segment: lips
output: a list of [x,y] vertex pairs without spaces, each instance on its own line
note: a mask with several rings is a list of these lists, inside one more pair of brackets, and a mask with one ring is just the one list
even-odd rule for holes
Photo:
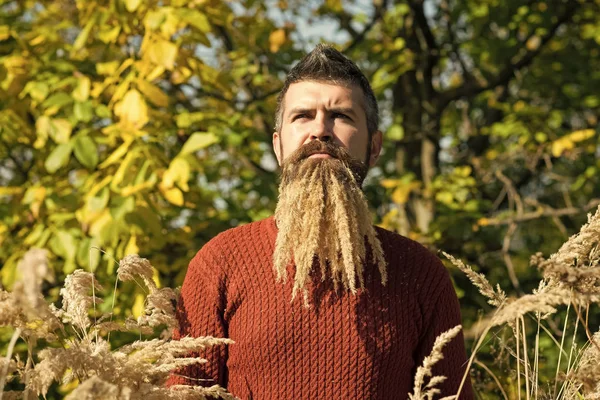
[[314,153],[307,158],[319,158],[330,159],[335,158],[334,156],[329,153],[325,152],[321,152],[317,153]]

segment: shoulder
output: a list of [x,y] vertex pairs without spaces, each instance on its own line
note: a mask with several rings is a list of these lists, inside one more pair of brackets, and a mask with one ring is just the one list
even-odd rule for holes
[[385,253],[393,257],[400,258],[413,263],[423,264],[427,264],[431,263],[440,266],[445,269],[441,263],[440,259],[430,250],[423,245],[416,241],[386,229],[376,226],[377,235],[381,242],[382,247]]
[[404,278],[412,282],[415,290],[421,291],[428,295],[432,290],[434,291],[441,285],[451,284],[449,273],[439,258],[430,250],[416,241],[380,227],[375,227],[391,272],[396,271],[401,272]]
[[225,230],[214,237],[205,244],[197,253],[195,258],[204,258],[209,257],[215,259],[221,259],[225,258],[240,251],[244,251],[250,247],[255,246],[263,242],[268,242],[274,228],[273,216],[262,220],[249,223]]

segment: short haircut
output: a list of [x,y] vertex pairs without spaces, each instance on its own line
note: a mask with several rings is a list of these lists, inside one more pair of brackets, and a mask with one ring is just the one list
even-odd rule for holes
[[369,137],[378,130],[379,112],[377,102],[372,89],[366,77],[355,63],[331,46],[323,44],[319,44],[309,53],[302,58],[291,70],[287,76],[282,89],[278,96],[275,120],[275,130],[280,133],[282,125],[285,95],[292,84],[303,81],[315,81],[349,86],[356,85],[362,89]]

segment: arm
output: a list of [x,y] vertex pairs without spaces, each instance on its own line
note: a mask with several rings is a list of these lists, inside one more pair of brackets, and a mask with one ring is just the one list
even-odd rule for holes
[[[218,338],[224,338],[228,335],[224,312],[226,302],[225,295],[225,278],[223,272],[223,261],[219,261],[218,250],[212,241],[204,246],[191,261],[186,274],[177,306],[177,316],[179,324],[179,329],[175,331],[173,338],[178,339],[188,336],[194,337],[205,336],[212,336]],[[217,384],[223,387],[227,387],[227,348],[223,346],[213,346],[191,356],[205,358],[208,363],[186,367],[179,370],[172,374],[167,382],[167,386],[179,384],[210,386]]]
[[[416,366],[414,373],[418,367],[422,365],[423,359],[430,354],[437,336],[461,323],[460,309],[458,300],[447,272],[437,257],[435,262],[439,264],[440,272],[439,284],[433,288],[433,292],[430,297],[431,300],[424,305],[424,324],[419,345],[414,355]],[[466,369],[467,360],[462,329],[458,335],[445,345],[442,351],[444,358],[434,365],[432,369],[432,376],[444,376],[448,378],[436,387],[440,389],[442,397],[456,394]],[[458,399],[462,400],[473,399],[473,395],[470,378],[468,374]]]

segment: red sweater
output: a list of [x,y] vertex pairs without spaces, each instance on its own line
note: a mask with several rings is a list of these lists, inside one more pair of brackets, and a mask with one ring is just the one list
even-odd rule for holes
[[[442,332],[461,323],[458,301],[447,272],[440,260],[418,243],[380,228],[376,228],[388,265],[388,283],[383,287],[376,266],[365,267],[365,289],[360,289],[356,295],[341,291],[336,295],[330,282],[320,282],[320,272],[310,288],[311,308],[304,308],[301,297],[290,303],[293,282],[276,283],[272,263],[277,228],[272,218],[228,230],[208,242],[191,261],[181,292],[178,313],[181,329],[174,336],[210,336],[231,338],[236,344],[208,349],[200,354],[209,363],[178,371],[194,381],[173,375],[168,384],[200,384],[208,386],[218,383],[240,399],[406,399],[413,386],[413,375],[425,356],[429,354],[436,336]],[[465,369],[466,357],[462,333],[445,346],[443,351],[445,358],[434,367],[434,375],[444,375],[448,378],[441,387],[443,395],[455,394]],[[464,399],[472,398],[469,380],[460,397]],[[289,265],[288,276],[293,277],[293,265]]]

